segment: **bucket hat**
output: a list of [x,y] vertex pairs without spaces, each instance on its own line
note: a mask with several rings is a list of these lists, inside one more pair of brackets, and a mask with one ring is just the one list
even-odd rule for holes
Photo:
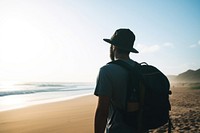
[[119,29],[117,30],[116,30],[112,37],[110,38],[112,39],[103,39],[104,41],[113,45],[123,50],[135,53],[140,53],[134,48],[133,47],[135,39],[135,36],[133,32],[129,29]]

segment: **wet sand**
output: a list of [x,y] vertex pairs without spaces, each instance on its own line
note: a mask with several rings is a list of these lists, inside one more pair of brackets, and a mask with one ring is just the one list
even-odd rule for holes
[[[83,97],[66,101],[37,105],[25,108],[8,111],[0,112],[0,133],[93,133],[94,129],[93,123],[94,121],[94,115],[96,107],[97,102],[97,98],[94,96],[85,96]],[[191,89],[191,86],[186,85],[182,84],[171,85],[173,94],[170,97],[172,108],[171,115],[173,126],[172,133],[200,133],[200,89]],[[155,130],[152,130],[151,133],[162,133],[167,132],[167,125]]]
[[83,97],[71,100],[59,102],[37,105],[25,108],[8,111],[0,112],[0,133],[92,133],[94,129],[93,128],[93,122],[94,114],[96,107],[96,101],[97,101],[95,96],[85,96]]

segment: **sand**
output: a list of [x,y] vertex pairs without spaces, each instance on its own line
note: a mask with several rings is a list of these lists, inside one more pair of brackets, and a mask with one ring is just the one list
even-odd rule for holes
[[[97,102],[97,98],[94,96],[85,96],[83,97],[66,101],[37,105],[25,108],[8,111],[0,112],[0,133],[93,133],[94,129],[93,123],[94,121],[94,116]],[[200,89],[190,89],[190,86],[180,85],[172,85],[172,90],[173,94],[170,97],[171,102],[172,106],[172,111],[170,112],[172,120],[173,126],[172,133],[200,133]],[[155,130],[152,130],[151,133],[162,133],[167,132],[167,125]]]
[[93,128],[93,122],[96,105],[97,100],[95,96],[85,96],[83,97],[71,100],[59,102],[37,105],[25,108],[8,111],[0,112],[0,133],[92,133],[94,129]]
[[[171,84],[172,88],[172,95],[170,96],[171,106],[172,109],[170,113],[171,115],[172,125],[173,123],[172,133],[200,133],[200,89],[194,89],[190,89],[195,86],[194,85],[188,84],[182,84],[178,83],[180,84]],[[167,125],[155,130],[152,130],[153,133],[160,133],[167,132]],[[199,88],[199,84],[198,85],[197,83],[198,87]]]

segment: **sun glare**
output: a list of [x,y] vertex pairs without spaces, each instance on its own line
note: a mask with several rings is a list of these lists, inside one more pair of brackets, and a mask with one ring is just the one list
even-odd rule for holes
[[1,99],[1,104],[4,105],[12,105],[21,104],[24,100],[18,96],[12,96],[12,98],[8,97],[7,97],[2,100]]
[[[3,109],[9,107],[8,110],[10,107],[13,108],[24,106],[22,105],[24,104],[26,99],[25,98],[18,95],[12,95],[8,96],[0,97],[0,104],[1,102],[0,110],[5,110]],[[2,94],[6,92],[6,93],[10,91],[13,91],[18,89],[16,85],[16,84],[20,83],[16,81],[1,81],[0,84],[0,93],[2,93]]]
[[16,95],[17,96],[9,96],[2,98],[0,98],[0,101],[2,108],[0,107],[1,110],[4,110],[4,108],[9,107],[6,109],[18,108],[16,107],[21,107],[26,106],[24,104],[26,100],[27,99],[25,99],[21,97]]
[[15,18],[10,18],[12,19],[9,19],[5,22],[4,23],[1,29],[2,37],[0,46],[1,50],[1,60],[2,62],[17,63],[22,63],[26,61],[30,60],[34,58],[39,54],[40,54],[43,49],[44,45],[42,45],[43,41],[42,37],[40,36],[40,32],[36,29],[29,23],[24,20],[19,19]]
[[1,90],[3,88],[12,88],[14,86],[15,82],[9,81],[2,81],[0,82],[0,86]]

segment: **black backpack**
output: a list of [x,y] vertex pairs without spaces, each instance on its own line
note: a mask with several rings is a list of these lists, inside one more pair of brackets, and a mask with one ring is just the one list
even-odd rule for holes
[[119,65],[129,71],[128,86],[127,90],[126,103],[125,102],[126,108],[124,109],[118,109],[119,111],[123,113],[125,123],[128,125],[133,127],[139,131],[141,130],[145,130],[154,129],[164,125],[165,124],[169,122],[168,127],[169,127],[168,132],[172,131],[171,130],[171,123],[169,115],[169,111],[171,110],[171,106],[169,100],[169,94],[171,94],[169,81],[168,80],[166,76],[159,70],[155,67],[142,62],[141,64],[137,63],[134,67],[125,62],[120,60],[116,60],[109,63],[110,64],[114,64]]

